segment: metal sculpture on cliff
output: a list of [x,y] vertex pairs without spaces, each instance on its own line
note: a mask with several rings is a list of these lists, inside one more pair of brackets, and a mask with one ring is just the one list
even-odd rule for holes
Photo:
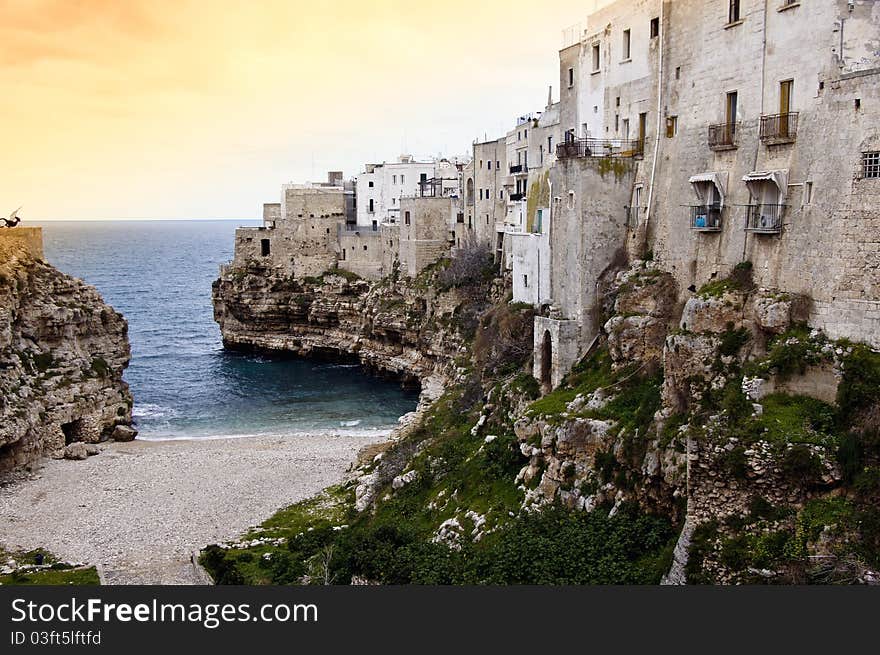
[[0,218],[0,222],[3,224],[0,227],[6,227],[11,228],[17,226],[21,219],[18,215],[18,213],[22,207],[20,207],[14,211],[10,214],[8,218]]

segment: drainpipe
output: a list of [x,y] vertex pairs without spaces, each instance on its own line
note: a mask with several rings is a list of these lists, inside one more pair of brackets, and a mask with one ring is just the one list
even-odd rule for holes
[[651,215],[653,200],[654,184],[655,180],[661,133],[661,121],[662,99],[664,42],[665,36],[664,13],[665,1],[661,0],[660,13],[659,20],[661,32],[659,39],[658,73],[657,90],[656,125],[655,142],[648,196],[648,203],[645,218],[645,247],[647,248],[648,231]]

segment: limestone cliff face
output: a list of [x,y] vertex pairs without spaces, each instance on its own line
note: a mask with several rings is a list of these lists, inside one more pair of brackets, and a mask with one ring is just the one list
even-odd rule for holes
[[455,376],[455,360],[464,350],[462,345],[468,337],[468,307],[473,301],[455,289],[441,292],[425,282],[430,273],[415,280],[387,278],[375,285],[344,272],[324,274],[321,278],[293,279],[253,267],[226,270],[213,287],[214,312],[227,349],[259,349],[311,356],[353,357],[369,368],[415,382],[442,382]]
[[94,443],[108,437],[116,426],[131,423],[132,396],[121,376],[130,359],[126,320],[105,302],[94,288],[57,270],[14,243],[0,241],[0,422],[0,473],[32,465],[43,456],[60,456],[67,445],[76,442]]

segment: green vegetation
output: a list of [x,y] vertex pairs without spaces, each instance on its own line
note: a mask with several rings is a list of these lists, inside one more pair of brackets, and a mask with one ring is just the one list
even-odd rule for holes
[[90,368],[95,375],[102,378],[109,377],[112,372],[112,370],[104,358],[100,357],[96,357],[92,359]]
[[82,568],[54,568],[24,573],[16,573],[0,576],[0,584],[21,586],[28,585],[99,585],[100,581],[97,571],[94,567]]
[[736,265],[730,277],[722,279],[714,280],[702,286],[698,291],[698,295],[707,298],[717,298],[722,296],[726,293],[739,291],[744,292],[750,291],[754,286],[752,279],[752,263],[747,261]]
[[65,563],[58,562],[54,556],[42,549],[35,549],[27,552],[11,551],[6,551],[0,548],[0,560],[5,561],[12,559],[20,565],[35,564],[40,559],[47,568],[30,571],[17,571],[10,574],[0,575],[0,584],[5,585],[99,585],[100,581],[95,567],[81,567],[77,568]]

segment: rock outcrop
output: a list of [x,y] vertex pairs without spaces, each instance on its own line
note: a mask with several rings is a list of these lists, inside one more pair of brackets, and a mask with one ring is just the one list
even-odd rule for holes
[[441,293],[426,282],[430,271],[415,279],[389,277],[378,284],[370,283],[344,271],[331,271],[318,278],[293,279],[253,266],[249,268],[227,268],[213,286],[214,315],[220,326],[225,347],[232,349],[278,351],[306,356],[355,359],[369,369],[423,385],[430,379],[450,379],[455,376],[455,359],[465,351],[463,333],[468,331],[468,307],[475,302],[482,305],[488,300],[468,298],[454,288]]
[[105,302],[94,288],[55,269],[11,240],[0,240],[0,390],[0,473],[32,466],[43,456],[83,458],[97,451],[87,446],[108,438],[116,426],[131,423],[132,396],[121,376],[130,359],[126,320]]

